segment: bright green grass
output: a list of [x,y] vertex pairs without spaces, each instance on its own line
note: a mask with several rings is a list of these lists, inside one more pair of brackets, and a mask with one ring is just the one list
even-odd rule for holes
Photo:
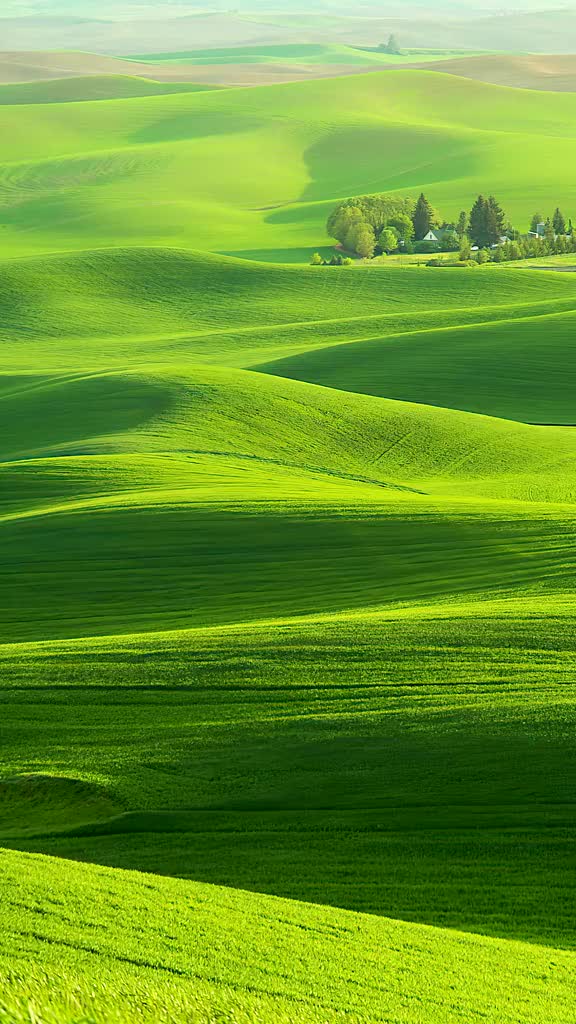
[[[312,349],[363,354],[368,343],[411,348],[418,337],[498,330],[503,347],[475,370],[476,402],[493,390],[531,365],[508,349],[508,331],[547,328],[548,344],[560,344],[550,329],[574,310],[574,277],[512,268],[474,271],[378,268],[362,273],[278,267],[174,251],[124,249],[10,262],[3,264],[5,374],[0,399],[4,479],[1,686],[5,780],[0,790],[0,838],[4,846],[318,903],[405,921],[558,948],[574,949],[571,861],[575,822],[571,796],[573,707],[576,439],[571,431],[329,388],[251,370],[268,355]],[[476,1010],[473,966],[467,966],[468,1015]],[[402,1015],[405,1008],[395,995],[380,1016]],[[535,363],[531,385],[534,395],[543,369]]]
[[458,269],[408,268],[326,268],[269,266],[180,250],[116,249],[7,262],[1,265],[0,296],[3,371],[105,369],[150,363],[168,365],[190,360],[245,367],[342,342],[358,342],[405,332],[523,318],[572,311],[576,305],[576,276],[490,267],[468,273]]
[[[519,943],[503,943],[335,910],[185,882],[76,866],[49,859],[2,853],[0,871],[8,897],[4,903],[0,958],[4,1011],[0,1008],[2,1022],[39,1021],[34,1011],[39,1007],[45,1024],[71,1024],[81,1018],[102,1022],[148,1021],[160,1024],[173,1020],[207,1024],[217,1020],[249,1024],[273,1020],[281,1024],[349,1021],[353,1024],[392,1020],[417,1024],[424,1019],[439,1024],[497,1019],[508,1024],[541,1024],[544,1013],[549,1024],[567,1024],[571,1020],[573,955]],[[21,999],[21,977],[27,978],[29,1000]]]
[[252,89],[236,89],[77,104],[0,107],[0,129],[4,142],[0,172],[0,247],[8,255],[99,246],[135,245],[179,245],[220,252],[258,251],[270,260],[281,250],[313,250],[326,243],[325,219],[337,198],[379,190],[413,194],[424,188],[449,217],[454,216],[488,185],[521,226],[538,206],[548,208],[560,201],[569,210],[576,193],[568,170],[576,159],[572,125],[576,114],[576,97],[508,89],[421,71],[391,72]]
[[[331,196],[352,191],[370,166],[426,168],[457,201],[490,159],[506,175],[503,149],[514,136],[516,168],[508,184],[532,200],[530,145],[547,155],[555,197],[570,145],[573,97],[558,99],[476,87],[457,99],[446,79],[388,74],[347,83],[104,102],[1,108],[7,150],[2,172],[7,260],[0,265],[2,489],[0,679],[3,767],[0,783],[0,840],[4,847],[88,862],[82,865],[4,854],[6,898],[0,902],[0,958],[10,962],[5,1001],[62,1024],[94,1011],[112,1020],[305,1020],[420,1021],[570,1022],[573,922],[575,578],[576,438],[569,417],[573,371],[570,335],[576,304],[576,277],[522,268],[323,268],[271,265],[141,242],[185,239],[193,219],[195,245],[224,249],[290,248],[315,237]],[[375,145],[343,166],[360,129]],[[311,202],[269,211],[282,194]],[[431,171],[430,138],[444,140]],[[117,870],[136,868],[158,877],[124,876]]]

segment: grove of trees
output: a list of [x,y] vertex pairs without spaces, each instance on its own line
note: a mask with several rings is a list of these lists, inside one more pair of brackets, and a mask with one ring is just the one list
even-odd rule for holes
[[[383,194],[361,196],[341,201],[331,213],[327,225],[328,234],[339,242],[341,249],[368,260],[376,255],[398,252],[410,253],[461,252],[462,260],[474,258],[483,261],[525,257],[509,255],[511,251],[525,252],[527,256],[569,251],[574,237],[571,224],[558,206],[551,217],[544,218],[540,211],[534,214],[529,228],[533,234],[522,237],[512,226],[498,200],[492,195],[479,195],[469,211],[461,211],[455,224],[445,222],[423,192],[416,200]],[[426,237],[432,229],[437,234],[438,242],[430,241]]]

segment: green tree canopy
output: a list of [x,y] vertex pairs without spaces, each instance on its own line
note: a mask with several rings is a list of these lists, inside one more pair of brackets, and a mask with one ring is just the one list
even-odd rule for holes
[[552,223],[555,234],[560,235],[566,235],[567,231],[567,225],[566,220],[561,210],[557,207],[554,214]]
[[422,240],[435,224],[437,223],[438,215],[425,195],[422,193],[418,198],[412,217],[415,236],[417,240]]
[[379,237],[379,245],[383,252],[388,253],[398,250],[399,238],[398,232],[394,228],[388,227],[382,231]]
[[371,258],[374,254],[376,242],[374,231],[372,227],[364,223],[360,223],[357,227],[353,228],[348,237],[348,242],[347,246],[350,250],[354,251],[360,256],[364,258]]
[[468,215],[466,211],[461,211],[456,226],[456,232],[459,238],[463,238],[466,234],[468,229]]
[[469,240],[464,239],[461,246],[460,251],[459,259],[464,262],[465,261],[469,261],[472,257],[472,251],[471,246]]
[[387,226],[396,230],[398,234],[398,238],[404,242],[408,242],[412,240],[414,236],[414,228],[411,216],[407,213],[399,213],[390,218]]
[[487,198],[479,194],[470,212],[469,233],[472,242],[481,249],[498,244],[504,233],[505,215],[500,205],[494,197]]
[[488,205],[490,212],[490,216],[498,231],[498,238],[496,241],[504,234],[506,223],[506,216],[501,206],[494,196],[490,196],[488,199]]

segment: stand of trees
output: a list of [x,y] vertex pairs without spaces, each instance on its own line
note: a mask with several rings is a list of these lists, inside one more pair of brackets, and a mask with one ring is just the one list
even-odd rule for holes
[[393,55],[402,55],[402,51],[395,35],[391,34],[388,39],[389,42],[380,44],[379,48],[378,48],[380,52],[384,52]]
[[401,249],[408,252],[414,251],[413,242],[417,246],[433,226],[439,224],[440,216],[423,194],[415,204],[411,199],[382,195],[369,195],[343,201],[337,206],[328,219],[327,228],[328,234],[339,241],[343,248],[364,258],[371,258],[377,253],[388,253]]
[[[423,192],[416,200],[380,194],[357,197],[339,203],[330,216],[327,225],[328,234],[338,240],[342,249],[368,260],[377,255],[398,252],[409,253],[462,252],[462,260],[472,258],[486,262],[485,257],[473,255],[479,252],[491,254],[513,244],[530,255],[536,254],[529,238],[522,239],[510,223],[499,201],[493,196],[478,195],[470,211],[462,211],[455,223],[442,222],[440,215]],[[546,219],[539,213],[534,214],[531,224],[531,231],[538,234],[536,241],[548,244],[550,252],[542,252],[542,244],[538,248],[538,255],[570,251],[568,240],[573,237],[572,224],[557,207],[552,217]],[[426,235],[438,229],[438,242],[427,240]],[[525,257],[510,257],[500,254],[495,259]]]
[[459,259],[463,262],[472,260],[481,263],[493,262],[498,263],[576,253],[576,235],[559,235],[556,239],[549,240],[543,237],[539,238],[534,237],[512,240],[493,249],[480,249],[476,252],[471,251],[470,246],[462,248]]

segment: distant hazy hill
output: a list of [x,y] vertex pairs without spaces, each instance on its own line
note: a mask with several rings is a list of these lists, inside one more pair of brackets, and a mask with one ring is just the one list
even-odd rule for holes
[[548,55],[532,54],[530,55],[491,55],[443,61],[428,65],[431,69],[494,84],[523,88],[552,91],[576,91],[576,55]]
[[313,3],[299,9],[295,4],[262,2],[250,0],[231,12],[218,5],[202,5],[203,11],[194,3],[163,3],[160,8],[136,7],[127,2],[95,8],[92,3],[50,5],[48,17],[46,7],[38,2],[27,17],[19,16],[17,4],[3,5],[2,32],[3,48],[7,50],[60,49],[87,49],[108,53],[142,53],[185,48],[198,49],[219,46],[240,46],[252,43],[335,42],[368,46],[394,32],[403,46],[484,49],[507,51],[565,52],[576,35],[576,9],[574,4],[561,10],[552,10],[550,0],[522,4],[524,10],[505,13],[480,0],[462,5],[426,2],[400,6],[397,2],[385,5],[338,3],[327,4]]

